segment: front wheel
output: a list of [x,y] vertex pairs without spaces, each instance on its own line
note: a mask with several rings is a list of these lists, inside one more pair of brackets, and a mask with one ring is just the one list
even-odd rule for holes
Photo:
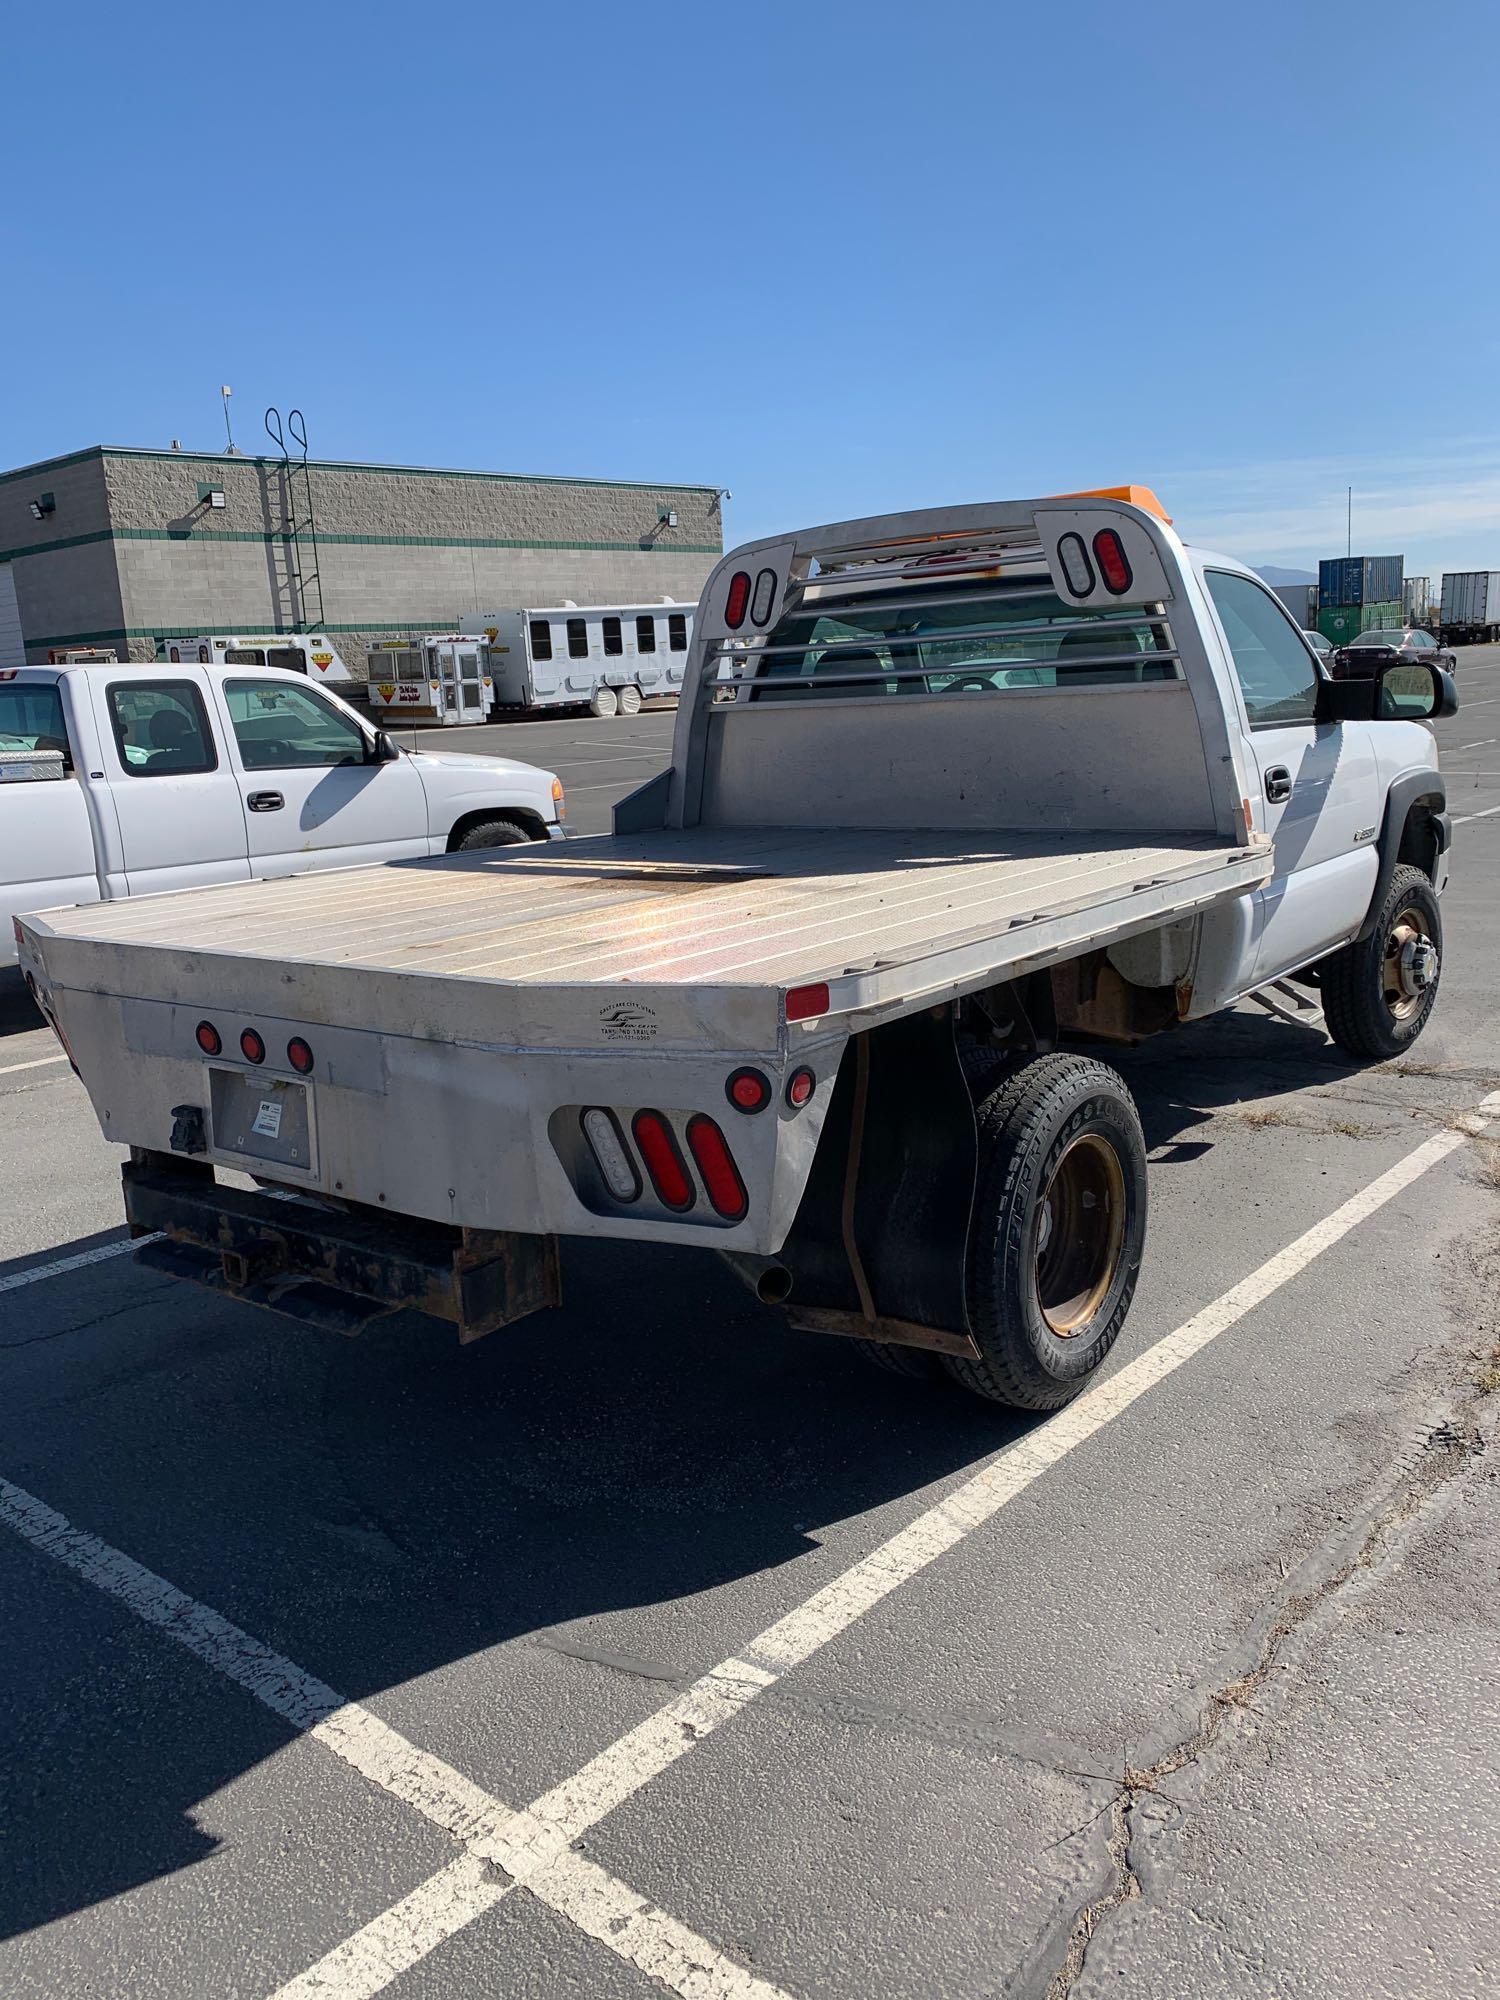
[[969,1328],[980,1351],[979,1359],[945,1356],[945,1365],[962,1385],[989,1399],[1033,1410],[1057,1409],[1078,1393],[1103,1362],[1124,1324],[1135,1289],[1144,1245],[1147,1199],[1145,1146],[1135,1105],[1120,1074],[1095,1059],[1050,1053],[1007,1072],[978,1109],[979,1161],[966,1276]]
[[524,827],[511,820],[497,817],[483,820],[468,829],[454,845],[453,852],[481,851],[513,845],[529,843],[531,836]]
[[1441,971],[1442,927],[1440,904],[1430,878],[1418,867],[1402,863],[1396,868],[1369,936],[1346,945],[1321,963],[1321,992],[1326,1024],[1333,1040],[1353,1055],[1372,1060],[1385,1060],[1404,1052],[1422,1031],[1435,1003]]
[[594,691],[589,702],[590,711],[596,718],[605,719],[614,717],[618,710],[618,700],[614,689],[600,684]]

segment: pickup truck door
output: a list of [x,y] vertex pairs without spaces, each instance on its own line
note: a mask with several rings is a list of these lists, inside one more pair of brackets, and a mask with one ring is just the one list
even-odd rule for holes
[[1248,766],[1258,780],[1260,797],[1250,799],[1255,823],[1273,837],[1274,877],[1257,895],[1257,944],[1252,976],[1260,984],[1319,957],[1353,935],[1366,914],[1378,871],[1377,838],[1382,818],[1371,724],[1313,722],[1320,667],[1284,607],[1265,587],[1235,572],[1207,569],[1204,577],[1225,638],[1242,699]]
[[417,768],[404,756],[387,763],[372,762],[373,735],[347,709],[287,676],[234,675],[221,681],[221,698],[242,800],[251,872],[259,878],[429,854],[427,797]]
[[128,895],[245,880],[250,874],[244,817],[235,775],[228,765],[216,728],[211,686],[204,671],[179,665],[158,673],[121,669],[89,672],[102,765],[119,834],[119,854],[124,880],[112,869],[107,879],[107,893]]

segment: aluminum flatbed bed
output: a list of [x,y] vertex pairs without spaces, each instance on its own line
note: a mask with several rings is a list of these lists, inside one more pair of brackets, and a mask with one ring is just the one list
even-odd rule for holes
[[[433,1033],[475,1033],[445,1000],[443,988],[520,988],[513,1011],[492,991],[485,1012],[491,1033],[556,1045],[536,1002],[569,989],[691,990],[696,1018],[717,990],[744,1027],[752,993],[776,1004],[757,1013],[762,1033],[774,1023],[787,989],[826,981],[832,1013],[876,1012],[1156,925],[1259,885],[1270,872],[1269,844],[1232,847],[1210,836],[1129,840],[1090,833],[998,834],[695,828],[321,874],[57,911],[32,922],[52,942],[49,964],[69,984],[69,943],[121,947],[131,960],[123,992],[142,999],[219,998],[213,971],[258,960],[284,986],[302,987],[299,968],[360,975],[366,1004],[382,973],[400,976],[407,1018],[419,1013]],[[578,1010],[545,1010],[577,1040]],[[91,951],[87,984],[96,984],[104,960]],[[410,1004],[413,981],[425,988],[419,1008]]]

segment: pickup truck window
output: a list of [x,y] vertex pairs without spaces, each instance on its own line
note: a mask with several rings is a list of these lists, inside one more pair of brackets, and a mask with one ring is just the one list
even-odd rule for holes
[[754,699],[775,699],[795,696],[1007,691],[1013,689],[1127,684],[1175,679],[1180,674],[1164,622],[1130,609],[1090,613],[1064,604],[1052,591],[1024,585],[998,593],[992,585],[968,591],[946,583],[925,591],[883,596],[866,605],[844,601],[836,610],[794,613],[774,627],[757,678],[785,684],[756,689]]
[[58,690],[55,686],[29,685],[0,686],[0,752],[59,751],[70,761],[69,743]]
[[107,706],[122,766],[128,775],[140,777],[202,773],[217,769],[218,757],[199,688],[191,682],[163,681],[115,683],[107,689]]
[[1279,601],[1251,580],[1238,574],[1209,570],[1205,576],[1227,638],[1252,729],[1313,721],[1319,675],[1314,660]]
[[355,765],[368,762],[368,739],[355,720],[340,713],[315,693],[280,682],[236,679],[225,682],[225,696],[241,760],[247,770]]

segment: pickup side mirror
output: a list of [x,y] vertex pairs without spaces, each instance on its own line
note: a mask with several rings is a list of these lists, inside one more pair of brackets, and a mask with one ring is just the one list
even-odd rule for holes
[[393,738],[383,729],[376,729],[368,758],[368,762],[380,764],[398,760],[401,753]]
[[1452,674],[1435,664],[1417,661],[1390,660],[1367,678],[1320,681],[1316,700],[1315,721],[1322,722],[1365,720],[1415,720],[1436,719],[1457,713],[1458,697]]

